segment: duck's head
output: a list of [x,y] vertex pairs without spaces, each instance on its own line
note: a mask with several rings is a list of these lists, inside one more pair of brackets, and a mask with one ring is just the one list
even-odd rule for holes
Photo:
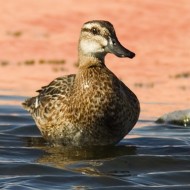
[[81,33],[79,43],[79,52],[84,55],[89,56],[91,56],[99,58],[104,58],[107,53],[112,53],[119,57],[127,57],[132,58],[136,55],[134,53],[122,46],[118,40],[113,26],[110,22],[106,21],[99,20],[95,20],[93,21],[85,22],[81,30]]

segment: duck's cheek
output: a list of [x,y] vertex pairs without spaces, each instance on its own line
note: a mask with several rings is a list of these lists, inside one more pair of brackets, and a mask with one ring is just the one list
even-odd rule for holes
[[89,54],[93,52],[95,52],[100,48],[98,43],[94,42],[95,41],[90,42],[87,40],[82,40],[80,43],[80,47],[83,53],[85,54]]
[[83,40],[80,42],[80,48],[84,54],[89,54],[99,52],[103,52],[105,47],[107,46],[107,41],[103,39],[95,41]]

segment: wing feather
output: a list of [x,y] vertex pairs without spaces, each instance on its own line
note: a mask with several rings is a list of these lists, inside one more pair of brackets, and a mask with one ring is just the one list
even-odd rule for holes
[[50,105],[54,103],[52,102],[58,98],[58,97],[67,98],[69,94],[75,79],[76,74],[70,74],[72,75],[62,76],[64,77],[59,77],[54,80],[46,86],[40,87],[42,88],[36,91],[37,92],[39,93],[38,96],[33,97],[25,100],[26,101],[22,103],[23,107],[31,113],[35,112],[35,111],[41,107],[45,106],[46,104],[50,103]]

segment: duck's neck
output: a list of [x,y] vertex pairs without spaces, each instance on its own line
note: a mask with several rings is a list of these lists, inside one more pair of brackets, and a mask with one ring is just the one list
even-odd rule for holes
[[105,56],[101,56],[89,55],[79,54],[79,60],[78,58],[79,68],[87,68],[91,67],[96,66],[104,67],[105,65],[104,60]]

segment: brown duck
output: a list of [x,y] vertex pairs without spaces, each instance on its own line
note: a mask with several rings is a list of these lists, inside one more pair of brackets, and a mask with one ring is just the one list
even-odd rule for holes
[[42,134],[45,139],[55,145],[85,146],[98,145],[110,145],[118,143],[133,128],[137,121],[139,116],[140,110],[139,102],[135,94],[106,67],[104,60],[107,53],[112,53],[119,57],[127,57],[132,58],[136,55],[122,46],[117,38],[112,24],[107,21],[94,20],[85,23],[82,27],[79,42],[79,59],[78,57],[79,68],[78,73],[57,78],[48,85],[43,87],[36,92],[39,92],[38,96],[27,99],[23,104],[24,108],[30,112]]

